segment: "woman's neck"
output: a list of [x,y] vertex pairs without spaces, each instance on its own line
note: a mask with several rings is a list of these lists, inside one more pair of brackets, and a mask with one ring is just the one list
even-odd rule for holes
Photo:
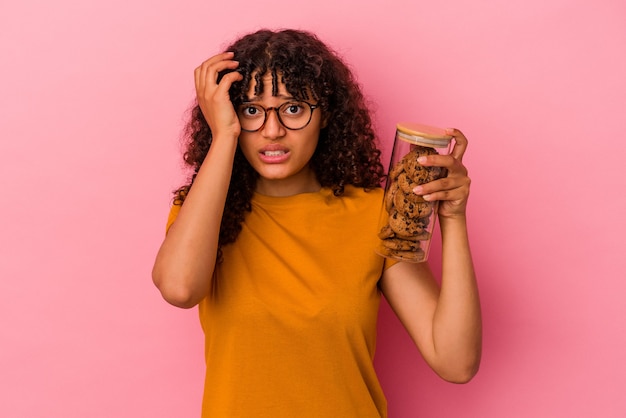
[[305,193],[310,193],[317,192],[321,189],[321,185],[317,179],[314,172],[308,168],[289,178],[279,179],[269,179],[261,177],[257,179],[257,182],[255,191],[262,195],[277,197],[285,197]]

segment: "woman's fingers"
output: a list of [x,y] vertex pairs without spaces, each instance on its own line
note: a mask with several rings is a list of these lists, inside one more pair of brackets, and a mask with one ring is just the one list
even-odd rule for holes
[[218,83],[219,74],[227,70],[234,70],[238,67],[239,63],[233,60],[234,54],[230,52],[218,54],[206,60],[194,70],[194,78],[196,89],[197,102],[208,124],[215,135],[219,132],[225,132],[233,136],[238,136],[240,129],[238,120],[229,96],[229,90],[233,83],[242,79],[242,75],[236,71],[227,72]]
[[452,150],[451,155],[458,160],[461,161],[466,150],[468,145],[468,140],[462,132],[457,129],[452,128],[448,128],[445,132],[453,137],[455,142]]
[[418,163],[425,166],[434,166],[443,167],[447,169],[448,173],[448,177],[455,175],[458,176],[462,176],[467,174],[467,170],[463,164],[462,164],[461,160],[451,155],[446,155],[434,154],[432,155],[422,156],[417,159]]
[[221,91],[224,95],[224,97],[228,97],[228,92],[233,83],[237,81],[241,81],[244,77],[238,72],[234,71],[224,75],[217,86],[216,91]]
[[231,59],[235,55],[231,52],[227,52],[219,54],[208,59],[195,69],[194,74],[195,83],[197,91],[205,94],[217,88],[218,86],[217,80],[220,72],[227,70],[235,70],[238,66],[238,62]]
[[[424,166],[436,166],[446,168],[448,174],[446,177],[423,184],[414,189],[415,194],[422,195],[426,200],[432,201],[437,200],[454,200],[465,199],[468,194],[470,182],[466,168],[460,160],[450,155],[440,155],[436,154],[423,157],[417,160]],[[460,149],[461,156],[465,149]]]
[[466,198],[468,194],[471,181],[468,176],[460,176],[458,177],[448,177],[433,181],[419,186],[414,189],[415,193],[422,196],[426,200],[430,201],[441,200],[461,200]]
[[439,216],[450,217],[464,215],[469,193],[471,181],[468,176],[468,172],[462,161],[463,156],[467,148],[468,142],[463,133],[456,129],[448,129],[447,133],[455,138],[455,143],[450,155],[434,154],[418,158],[418,162],[425,166],[431,166],[442,167],[447,170],[447,176],[418,186],[413,189],[413,192],[421,196],[428,201],[440,201],[439,212]]

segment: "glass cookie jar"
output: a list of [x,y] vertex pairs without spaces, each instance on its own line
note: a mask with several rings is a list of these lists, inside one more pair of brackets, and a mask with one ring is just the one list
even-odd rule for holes
[[446,168],[421,166],[416,160],[421,156],[436,154],[446,155],[450,153],[452,136],[446,134],[444,129],[413,123],[399,123],[396,127],[396,132],[379,224],[381,228],[378,234],[380,242],[376,252],[385,257],[417,263],[427,261],[429,253],[432,234],[437,217],[438,202],[426,201],[412,191],[417,186],[447,176]]

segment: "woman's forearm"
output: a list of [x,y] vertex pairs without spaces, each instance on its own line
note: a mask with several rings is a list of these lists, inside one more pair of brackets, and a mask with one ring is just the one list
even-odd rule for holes
[[232,171],[232,164],[237,144],[236,138],[214,138],[212,146],[199,171],[174,223],[170,228],[157,255],[152,274],[154,282],[164,298],[173,305],[184,308],[193,307],[209,293],[216,260],[220,226]]
[[482,342],[482,323],[479,297],[468,237],[465,216],[459,216],[454,218],[444,218],[440,220],[442,235],[442,278],[439,299],[433,320],[433,340],[437,358],[441,365],[442,370],[448,369],[453,370],[456,377],[450,380],[468,381],[476,372],[480,362]]

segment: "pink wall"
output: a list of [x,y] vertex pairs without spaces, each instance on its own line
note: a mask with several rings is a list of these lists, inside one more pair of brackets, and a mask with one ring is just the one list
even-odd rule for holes
[[178,136],[184,111],[193,96],[192,71],[195,66],[239,34],[265,26],[302,28],[316,31],[351,61],[368,95],[377,106],[376,125],[388,151],[396,120],[411,120],[463,129],[471,141],[466,161],[473,179],[470,226],[485,315],[485,345],[482,371],[469,385],[457,386],[439,381],[427,368],[387,307],[383,307],[377,363],[393,417],[625,417],[626,363],[622,357],[626,347],[625,260],[623,238],[626,234],[623,159],[626,149],[626,4],[620,0],[429,1],[395,0],[376,2],[323,0],[297,3],[273,0],[246,2],[111,0],[106,2],[7,0],[0,3],[0,180],[2,187],[0,259],[0,417],[193,417],[198,416],[203,373],[202,342],[195,310],[181,311],[164,304],[150,280],[151,265],[162,236],[171,190],[181,182]]

